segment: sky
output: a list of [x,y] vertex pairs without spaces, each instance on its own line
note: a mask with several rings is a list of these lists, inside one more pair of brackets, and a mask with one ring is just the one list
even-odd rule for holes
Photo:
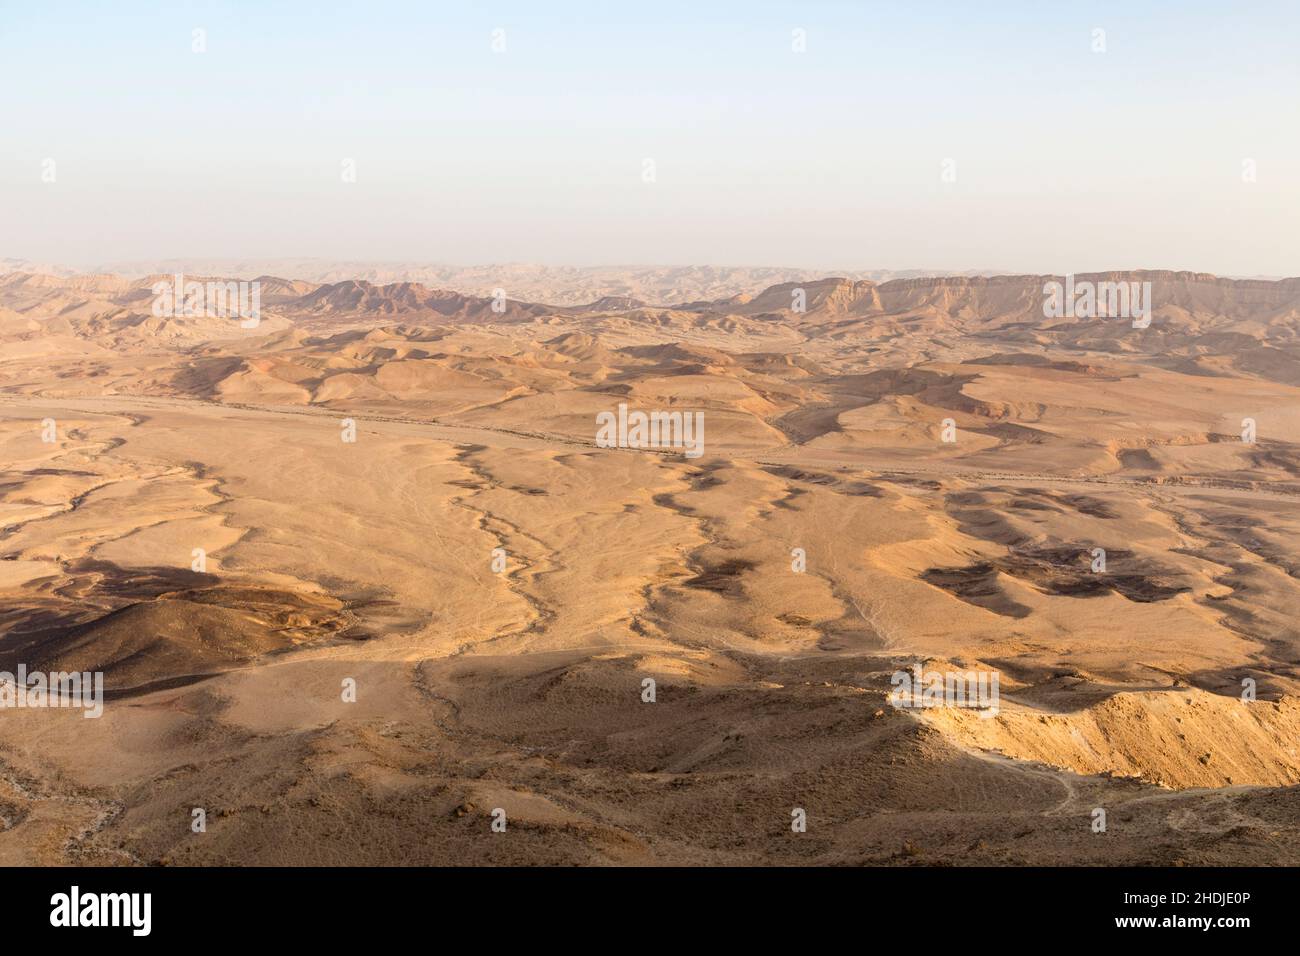
[[1065,273],[1134,268],[1190,269],[1228,275],[1300,276],[1300,2],[812,2],[365,2],[0,2],[0,256],[91,267],[127,259],[312,257],[374,262],[719,265]]

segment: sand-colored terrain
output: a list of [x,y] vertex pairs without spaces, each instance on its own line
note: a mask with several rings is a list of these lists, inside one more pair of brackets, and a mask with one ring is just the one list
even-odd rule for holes
[[[1300,280],[1236,281],[1180,272],[1078,278],[1151,281],[1155,308],[1147,329],[1122,318],[1045,318],[1042,277],[792,281],[694,301],[613,296],[582,306],[579,291],[547,300],[351,278],[327,282],[264,278],[262,322],[152,314],[152,277],[0,275],[0,670],[102,671],[108,696],[98,720],[73,709],[0,709],[0,864],[968,864],[1300,864]],[[999,710],[893,707],[891,677],[910,666],[1000,675]],[[597,446],[597,416],[619,407],[704,414],[703,451]],[[806,811],[807,832],[791,831],[793,809]]]

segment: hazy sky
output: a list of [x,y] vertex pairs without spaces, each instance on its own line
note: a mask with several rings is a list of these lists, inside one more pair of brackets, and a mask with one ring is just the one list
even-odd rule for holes
[[[0,255],[85,265],[124,259],[182,257],[397,259],[467,264],[497,262],[791,265],[830,269],[997,269],[1050,272],[1139,267],[1184,268],[1238,275],[1300,275],[1300,2],[761,2],[411,2],[37,3],[0,0]],[[194,29],[206,30],[206,52],[193,53]],[[806,30],[806,53],[792,50],[795,29]],[[356,182],[343,182],[343,160],[355,161]],[[1095,28],[1105,30],[1105,53],[1093,52]],[[1243,182],[1244,161],[1254,161],[1256,182]],[[496,29],[504,30],[505,52],[492,50]]]

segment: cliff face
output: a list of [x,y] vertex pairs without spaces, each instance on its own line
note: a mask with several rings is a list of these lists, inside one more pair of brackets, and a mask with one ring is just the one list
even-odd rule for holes
[[[803,289],[806,305],[805,318],[822,319],[849,316],[863,317],[925,315],[971,320],[1055,321],[1042,309],[1047,298],[1044,288],[1048,282],[1065,283],[1065,276],[1016,275],[984,277],[944,277],[901,279],[879,283],[836,278],[803,283],[791,282],[773,286],[747,300],[739,297],[708,304],[704,309],[742,314],[783,313],[796,320],[800,316],[794,306],[796,290]],[[1272,322],[1300,317],[1300,279],[1268,280],[1228,279],[1202,273],[1141,270],[1078,274],[1072,277],[1076,289],[1108,283],[1150,284],[1151,309],[1172,319],[1188,316],[1219,320]]]
[[740,314],[753,315],[787,311],[796,314],[796,303],[801,292],[805,312],[831,315],[866,314],[881,307],[876,283],[866,280],[855,281],[845,278],[829,278],[816,280],[787,282],[772,286],[755,296],[741,296],[706,305],[711,311],[720,306],[723,310]]

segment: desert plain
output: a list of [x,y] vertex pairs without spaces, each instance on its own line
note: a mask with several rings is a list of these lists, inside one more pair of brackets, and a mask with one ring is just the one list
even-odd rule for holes
[[[7,273],[0,288],[0,669],[103,672],[107,699],[97,720],[74,709],[0,708],[0,864],[207,865],[733,864],[942,865],[1297,864],[1300,850],[1300,280],[1236,280],[1176,271],[1077,276],[1077,280],[1151,282],[1151,320],[1044,315],[1044,276],[854,278],[647,270],[616,286],[605,273],[530,277],[525,298],[412,283],[259,276],[262,310],[255,328],[219,315],[156,315],[156,275]],[[619,407],[703,414],[702,452],[597,445],[597,417]],[[998,712],[891,704],[894,674],[913,668],[999,674]]]

